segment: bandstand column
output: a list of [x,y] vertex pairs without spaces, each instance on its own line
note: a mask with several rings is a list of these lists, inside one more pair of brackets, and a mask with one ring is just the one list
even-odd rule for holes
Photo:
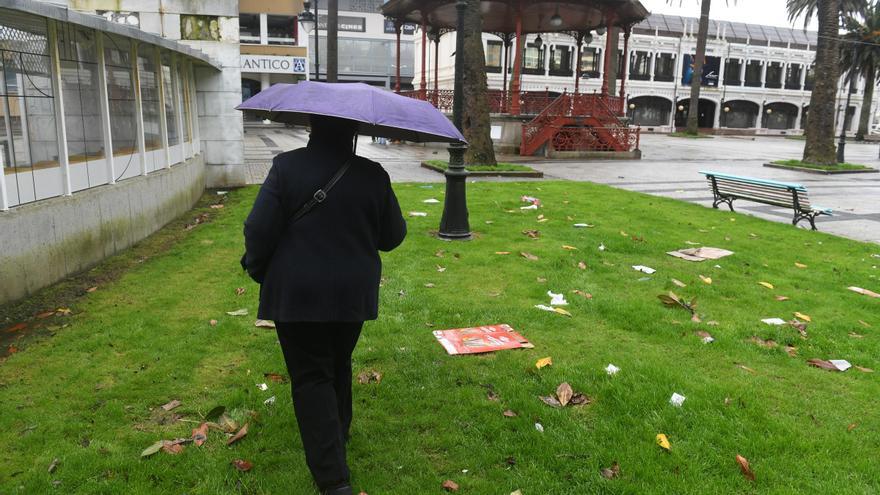
[[426,54],[427,34],[426,23],[423,16],[421,26],[422,35],[421,46],[421,69],[420,92],[421,99],[425,100],[426,98],[427,87],[426,76]]
[[435,47],[434,60],[434,103],[435,108],[437,106],[438,102],[439,89],[438,84],[439,54],[439,44],[441,35],[439,31],[438,31],[434,40]]
[[402,23],[399,19],[395,19],[394,24],[396,36],[396,71],[395,92],[400,93],[401,83],[400,67],[401,63],[401,35]]
[[631,27],[627,26],[624,30],[624,44],[622,70],[622,74],[619,94],[621,103],[620,113],[623,114],[625,113],[624,107],[625,103],[626,91],[625,91],[629,61],[629,55],[628,48],[631,31]]
[[507,84],[508,80],[509,60],[509,53],[511,42],[511,34],[506,32],[502,38],[504,51],[503,56],[503,63],[502,72],[503,76],[502,89],[502,111],[505,112],[508,110],[508,89]]
[[522,57],[523,47],[522,24],[521,17],[521,8],[517,10],[516,25],[516,42],[514,58],[514,68],[513,77],[511,83],[511,91],[510,114],[516,115],[520,115],[520,98],[521,76]]
[[575,75],[574,94],[577,95],[579,91],[579,83],[581,76],[581,56],[582,46],[584,35],[582,32],[578,32],[576,38],[577,47],[576,51],[576,55],[575,64],[576,64]]
[[604,56],[604,62],[603,64],[604,68],[603,81],[601,91],[602,95],[608,95],[609,87],[609,76],[611,72],[611,52],[617,48],[612,46],[612,32],[613,26],[611,17],[607,15],[606,38],[606,44]]

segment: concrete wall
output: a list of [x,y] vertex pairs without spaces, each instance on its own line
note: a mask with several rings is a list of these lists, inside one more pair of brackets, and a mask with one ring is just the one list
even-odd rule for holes
[[203,155],[197,155],[187,161],[173,167],[110,185],[99,186],[67,197],[54,198],[0,212],[0,293],[0,304],[24,297],[69,275],[81,271],[145,238],[192,207],[202,194],[205,187],[205,167]]

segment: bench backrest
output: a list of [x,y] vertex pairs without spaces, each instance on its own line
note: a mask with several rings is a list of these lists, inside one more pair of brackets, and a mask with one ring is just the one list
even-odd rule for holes
[[806,189],[803,185],[792,183],[787,183],[755,178],[745,177],[729,174],[701,171],[700,173],[706,175],[707,179],[716,191],[723,196],[730,196],[788,208],[798,208],[802,210],[810,210],[810,204]]

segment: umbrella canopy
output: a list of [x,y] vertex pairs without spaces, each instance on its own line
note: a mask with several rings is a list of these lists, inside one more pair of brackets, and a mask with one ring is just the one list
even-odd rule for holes
[[464,137],[445,115],[428,102],[402,96],[362,83],[326,83],[305,81],[294,84],[277,83],[239,104],[236,109],[253,111],[270,120],[297,125],[308,125],[310,115],[322,115],[347,119],[359,122],[358,134],[417,142],[465,142]]

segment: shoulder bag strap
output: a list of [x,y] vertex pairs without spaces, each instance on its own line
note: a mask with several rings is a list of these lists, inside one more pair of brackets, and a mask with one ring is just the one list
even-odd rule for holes
[[352,159],[349,159],[341,166],[330,180],[323,188],[319,189],[313,194],[312,198],[301,207],[292,218],[291,223],[295,223],[301,218],[312,210],[316,206],[324,201],[330,191],[350,167]]

